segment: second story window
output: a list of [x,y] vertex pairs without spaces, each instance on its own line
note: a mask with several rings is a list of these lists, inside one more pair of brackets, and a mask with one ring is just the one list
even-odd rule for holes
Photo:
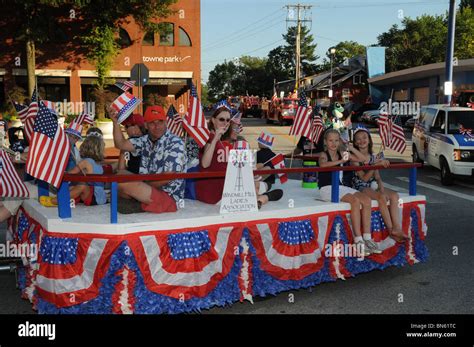
[[174,46],[174,24],[172,23],[167,22],[162,24],[163,29],[160,33],[160,46]]
[[132,41],[128,33],[125,29],[121,28],[119,30],[119,38],[118,42],[119,44],[122,48],[127,47],[132,45]]
[[181,27],[179,27],[179,46],[192,46],[190,37],[189,36],[185,30]]
[[154,32],[152,31],[150,31],[146,33],[143,38],[142,43],[143,46],[153,46],[154,44]]

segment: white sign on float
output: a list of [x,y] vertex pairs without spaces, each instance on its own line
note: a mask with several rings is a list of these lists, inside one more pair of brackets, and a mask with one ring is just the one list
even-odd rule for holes
[[229,154],[224,189],[221,202],[220,214],[234,213],[239,212],[258,212],[257,197],[255,190],[254,180],[252,167],[253,159],[251,150],[231,150]]

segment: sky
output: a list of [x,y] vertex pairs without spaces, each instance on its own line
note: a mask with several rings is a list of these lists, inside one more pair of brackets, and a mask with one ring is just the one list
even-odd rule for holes
[[[244,55],[266,57],[270,50],[284,43],[282,36],[287,30],[287,21],[287,10],[284,5],[293,5],[299,3],[280,0],[201,0],[201,41],[202,78],[203,82],[207,82],[209,73],[215,65]],[[299,2],[305,5],[312,5],[311,9],[306,14],[311,23],[306,23],[317,44],[316,52],[321,61],[328,49],[339,42],[352,40],[364,45],[369,45],[377,43],[377,36],[386,31],[394,24],[400,25],[403,17],[415,18],[424,14],[437,15],[445,14],[449,8],[449,0],[316,0],[309,2]]]

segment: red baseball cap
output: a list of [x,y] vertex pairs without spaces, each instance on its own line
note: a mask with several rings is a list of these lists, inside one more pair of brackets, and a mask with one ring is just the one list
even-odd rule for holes
[[135,125],[140,127],[144,126],[144,120],[143,116],[137,113],[138,114],[133,114],[127,118],[122,122],[122,125],[127,126],[131,126]]
[[150,122],[157,120],[166,120],[166,114],[163,108],[163,107],[156,105],[152,106],[149,106],[146,110],[144,118],[145,123]]

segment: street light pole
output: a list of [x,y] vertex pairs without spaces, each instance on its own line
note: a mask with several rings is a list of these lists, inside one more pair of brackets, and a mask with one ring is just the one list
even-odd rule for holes
[[445,72],[445,80],[444,89],[445,99],[445,103],[449,105],[451,102],[453,90],[453,63],[454,41],[455,29],[456,11],[455,6],[456,0],[450,0],[449,14],[448,25],[448,41],[446,53]]
[[334,55],[336,51],[335,48],[331,48],[330,51],[331,73],[330,71],[330,86],[329,95],[330,101],[332,101],[333,95],[333,61]]

